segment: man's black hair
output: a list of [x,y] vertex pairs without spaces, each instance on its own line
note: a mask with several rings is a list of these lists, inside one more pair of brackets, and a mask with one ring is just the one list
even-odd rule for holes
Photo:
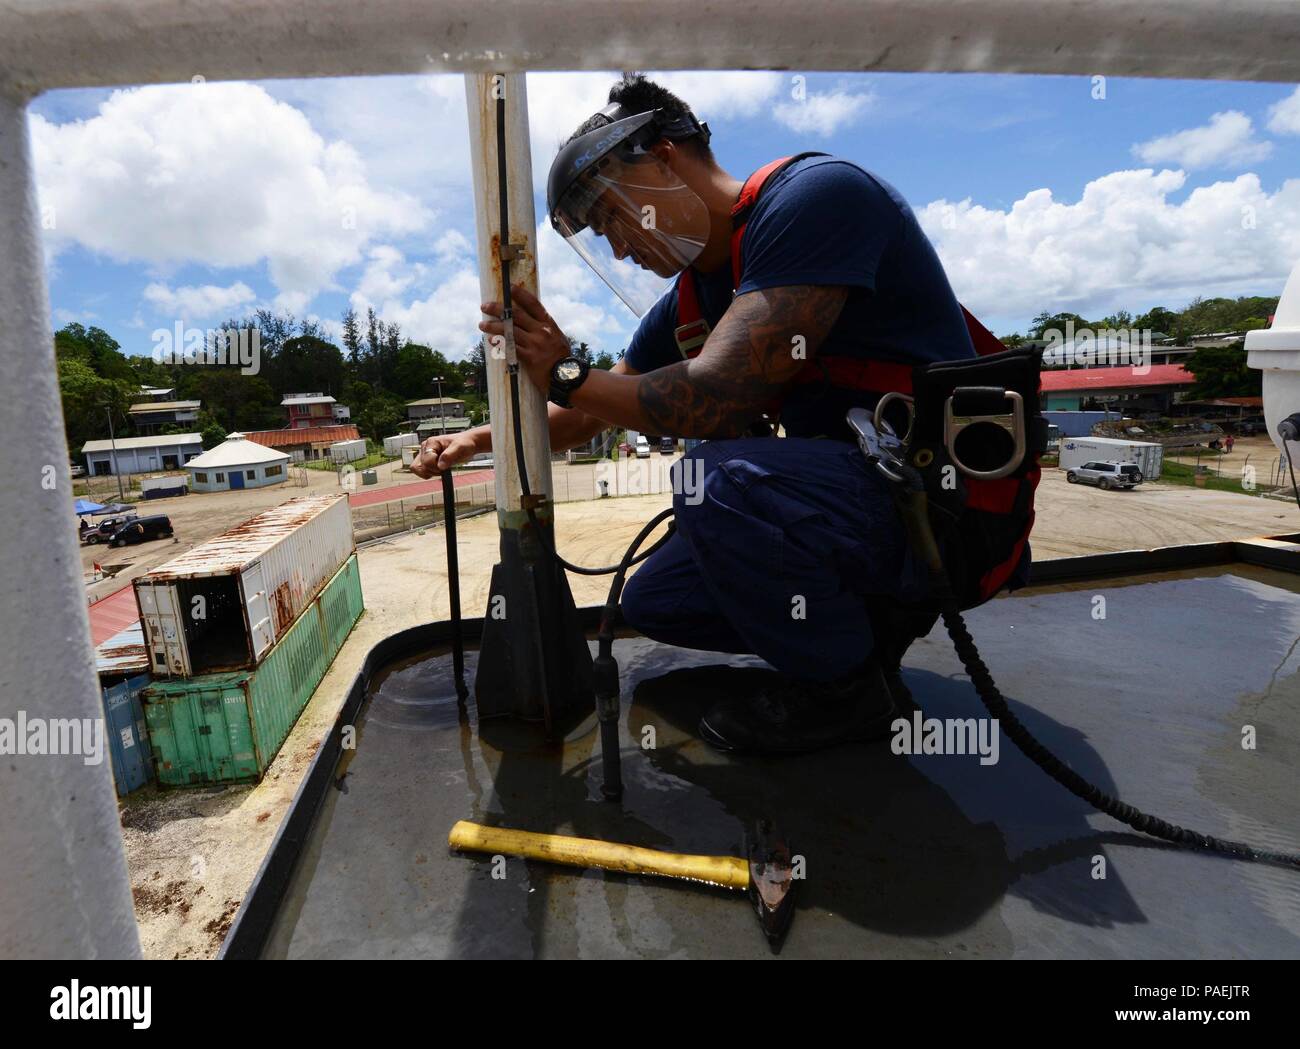
[[[666,116],[673,119],[693,114],[689,106],[674,93],[637,72],[627,72],[609,91],[608,102],[617,103],[624,109],[626,117],[657,109],[663,110]],[[699,134],[678,141],[682,147],[693,151],[699,159],[709,161],[713,159],[713,154],[704,136]],[[569,141],[606,124],[606,118],[594,116],[583,123],[570,137]]]

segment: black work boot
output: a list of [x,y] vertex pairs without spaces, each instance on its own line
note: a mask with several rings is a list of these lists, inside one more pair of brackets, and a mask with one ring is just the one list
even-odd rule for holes
[[760,754],[795,754],[813,751],[847,742],[886,738],[897,713],[886,678],[876,660],[871,660],[855,673],[832,682],[809,682],[781,676],[755,694],[727,698],[716,703],[699,721],[699,735],[710,745],[720,750]]

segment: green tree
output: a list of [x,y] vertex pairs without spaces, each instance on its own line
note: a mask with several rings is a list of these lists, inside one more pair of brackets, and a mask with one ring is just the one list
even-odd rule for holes
[[114,428],[118,436],[123,436],[126,413],[135,390],[132,382],[105,378],[96,374],[92,367],[83,360],[75,357],[64,357],[57,365],[68,449],[71,454],[79,454],[85,441],[109,437],[108,412],[112,411]]
[[1176,314],[1164,307],[1153,307],[1152,309],[1137,317],[1132,326],[1140,330],[1172,334],[1178,319]]
[[199,431],[203,449],[207,450],[216,446],[224,441],[228,432],[227,428],[221,425],[209,411],[201,411],[199,418]]
[[402,400],[388,393],[378,393],[365,402],[358,411],[354,411],[353,418],[362,436],[377,441],[398,431],[405,422],[405,405]]
[[1259,396],[1262,392],[1262,372],[1247,366],[1247,357],[1242,342],[1224,347],[1200,347],[1188,357],[1185,366],[1195,376],[1196,385],[1191,395],[1196,398]]
[[1037,339],[1044,338],[1044,332],[1048,330],[1057,330],[1064,335],[1068,324],[1072,323],[1075,329],[1094,327],[1088,321],[1078,314],[1069,312],[1058,312],[1054,313],[1044,310],[1037,315],[1031,323],[1029,333],[1030,339]]
[[130,382],[134,378],[131,366],[115,340],[100,328],[92,327],[88,329],[77,323],[72,323],[59,330],[55,335],[56,358],[60,360],[77,360],[87,365],[100,377]]
[[358,362],[361,351],[361,342],[359,325],[355,311],[350,306],[342,316],[342,331],[343,347],[349,363],[355,366]]
[[272,389],[281,393],[319,391],[335,395],[342,391],[346,369],[343,354],[336,345],[316,336],[299,335],[285,341],[271,363],[262,373]]
[[417,399],[429,396],[433,385],[433,377],[444,374],[439,368],[440,355],[427,346],[409,342],[399,349],[394,374],[395,392],[406,399]]

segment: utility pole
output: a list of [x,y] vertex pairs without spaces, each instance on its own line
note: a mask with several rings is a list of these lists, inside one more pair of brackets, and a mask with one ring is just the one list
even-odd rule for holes
[[[520,369],[517,375],[522,448],[531,493],[525,506],[516,449],[510,371],[513,344],[498,336],[484,341],[501,558],[493,570],[474,687],[479,719],[508,715],[544,724],[548,737],[558,737],[594,710],[591,658],[565,574],[550,552],[555,545],[547,400]],[[525,81],[524,74],[467,74],[465,78],[474,188],[481,300],[502,302],[503,255],[509,258],[510,281],[538,294],[537,251]],[[504,166],[498,166],[498,107],[504,107]],[[508,229],[501,229],[501,170],[505,173]]]
[[111,405],[106,404],[105,408],[110,432],[110,443],[114,474],[116,478],[119,492],[119,502],[124,502],[124,493],[121,475],[120,464],[118,460],[112,420],[112,410]]
[[440,435],[445,435],[445,407],[442,395],[442,383],[443,379],[440,375],[433,379],[437,387],[438,410],[440,423]]

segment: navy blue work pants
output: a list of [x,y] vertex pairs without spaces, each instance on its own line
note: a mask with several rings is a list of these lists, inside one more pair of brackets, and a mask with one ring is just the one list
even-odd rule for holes
[[918,576],[885,481],[867,465],[857,445],[835,440],[768,437],[705,441],[672,467],[677,534],[629,577],[622,598],[623,618],[642,634],[667,644],[706,651],[753,654],[792,677],[823,681],[849,674],[864,662],[874,646],[866,608],[869,597],[913,597]]

